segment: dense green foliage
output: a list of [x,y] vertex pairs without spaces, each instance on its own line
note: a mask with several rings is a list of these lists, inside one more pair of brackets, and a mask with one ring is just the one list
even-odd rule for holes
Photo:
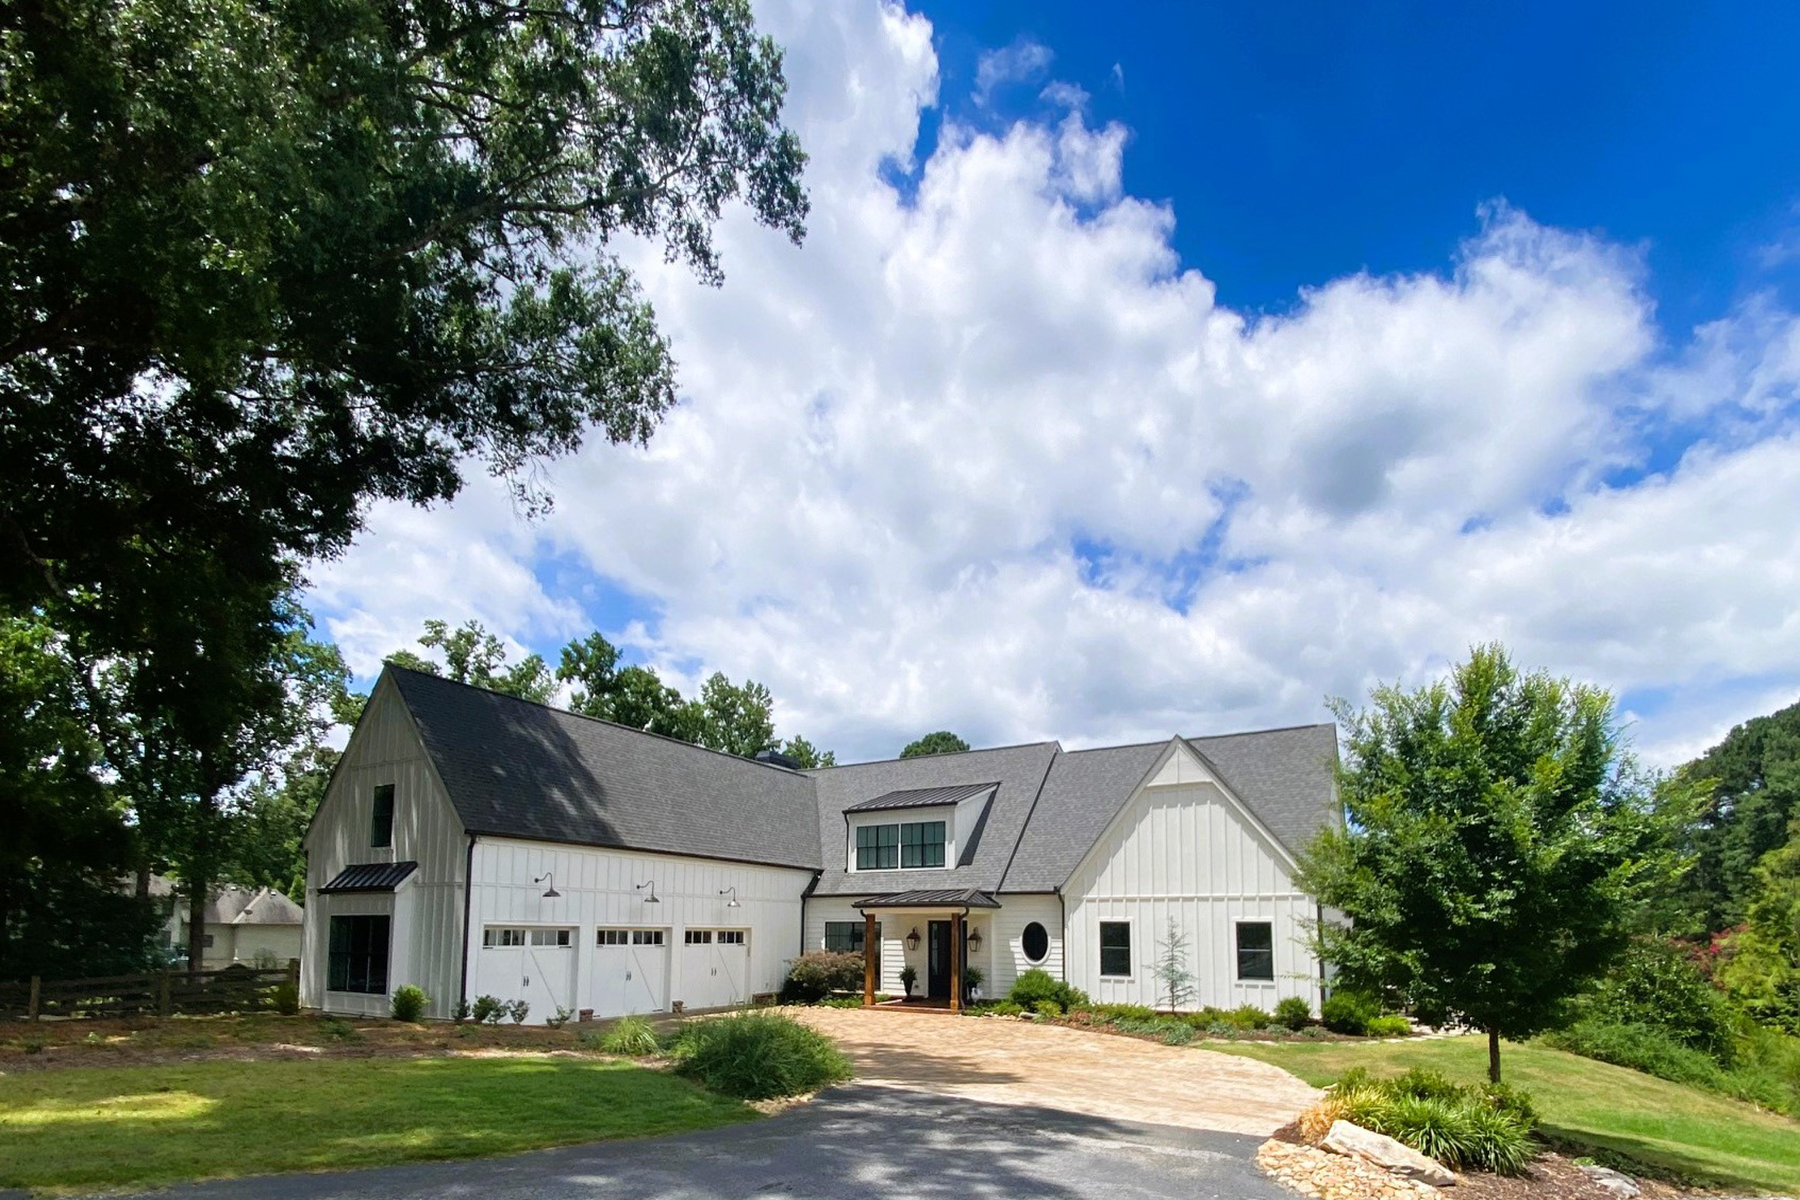
[[1380,1015],[1381,1007],[1378,1001],[1354,989],[1338,988],[1332,990],[1321,1006],[1321,1020],[1325,1027],[1333,1032],[1354,1036],[1365,1035],[1370,1021]]
[[1743,928],[1728,940],[1716,979],[1753,1019],[1800,1036],[1800,816],[1796,816],[1789,842],[1767,853],[1755,869],[1747,916]]
[[762,1100],[806,1094],[851,1078],[851,1063],[826,1036],[783,1014],[754,1012],[697,1021],[684,1026],[671,1048],[677,1070],[718,1094],[746,1100]]
[[1275,1022],[1296,1031],[1305,1027],[1311,1023],[1311,1013],[1308,1001],[1301,997],[1291,996],[1280,999],[1273,1014]]
[[1320,948],[1347,985],[1398,996],[1423,1011],[1461,1018],[1490,1035],[1493,1078],[1499,1080],[1499,1039],[1524,1037],[1560,1022],[1569,998],[1600,973],[1626,941],[1639,898],[1662,881],[1674,857],[1648,791],[1620,749],[1612,701],[1605,692],[1538,673],[1520,673],[1498,647],[1480,647],[1448,679],[1410,692],[1394,687],[1377,688],[1366,711],[1338,705],[1347,755],[1338,780],[1348,823],[1322,832],[1303,857],[1302,886],[1349,922],[1320,924]]
[[1536,1123],[1535,1108],[1524,1093],[1496,1087],[1491,1090],[1456,1084],[1434,1070],[1414,1069],[1394,1078],[1377,1078],[1364,1069],[1348,1072],[1332,1086],[1328,1105],[1344,1119],[1395,1139],[1453,1168],[1475,1168],[1509,1175],[1521,1173],[1536,1149],[1532,1135]]
[[902,759],[940,754],[966,752],[971,749],[970,744],[955,734],[948,731],[937,731],[927,734],[904,747],[898,756]]
[[1756,1032],[1733,1054],[1731,1064],[1724,1064],[1705,1052],[1686,1045],[1655,1025],[1584,1020],[1571,1026],[1542,1035],[1541,1040],[1549,1046],[1679,1083],[1751,1102],[1775,1111],[1800,1117],[1800,1041],[1767,1031]]
[[1035,1010],[1038,1004],[1048,1001],[1054,1004],[1062,1011],[1088,1006],[1089,1001],[1085,993],[1062,980],[1057,979],[1040,968],[1032,968],[1017,976],[1006,998],[1027,1010]]
[[1677,772],[1681,780],[1710,787],[1710,797],[1699,813],[1690,842],[1696,865],[1678,887],[1690,926],[1673,932],[1719,932],[1746,921],[1756,886],[1754,869],[1768,854],[1790,843],[1792,823],[1800,816],[1800,702],[1771,714],[1753,719],[1731,730],[1726,738]]
[[1616,959],[1609,973],[1576,1001],[1575,1010],[1584,1021],[1610,1025],[1641,1025],[1657,1029],[1671,1040],[1729,1065],[1734,1053],[1735,1034],[1729,1002],[1707,979],[1687,947],[1665,939],[1638,938]]
[[862,992],[865,982],[864,955],[853,952],[811,951],[792,960],[778,995],[784,1003],[814,1003],[835,993]]
[[639,1016],[625,1016],[614,1022],[599,1039],[599,1047],[607,1053],[631,1057],[641,1057],[656,1054],[661,1048],[657,1035],[647,1020]]
[[429,997],[423,990],[415,985],[407,984],[395,989],[390,999],[390,1010],[392,1018],[397,1021],[413,1023],[421,1019],[429,1003]]

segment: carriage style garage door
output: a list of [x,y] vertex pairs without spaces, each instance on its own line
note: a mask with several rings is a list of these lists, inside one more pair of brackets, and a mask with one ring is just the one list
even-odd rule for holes
[[539,1022],[556,1015],[558,1008],[574,1008],[574,929],[556,928],[490,926],[484,928],[482,947],[475,963],[473,995],[492,995],[504,1001],[523,999],[530,1004],[530,1021]]
[[596,930],[595,960],[590,979],[590,993],[587,1004],[600,1017],[663,1011],[667,1009],[670,950],[666,931],[662,929],[603,928]]
[[720,1008],[748,1002],[749,955],[748,932],[742,929],[690,929],[685,930],[681,966],[681,999],[687,1009]]

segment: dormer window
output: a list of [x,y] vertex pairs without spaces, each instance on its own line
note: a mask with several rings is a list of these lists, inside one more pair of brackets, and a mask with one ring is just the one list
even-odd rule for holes
[[862,825],[855,829],[856,867],[858,871],[877,870],[941,868],[945,865],[946,821]]

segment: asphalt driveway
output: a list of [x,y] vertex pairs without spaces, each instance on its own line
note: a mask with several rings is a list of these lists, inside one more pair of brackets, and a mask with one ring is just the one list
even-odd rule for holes
[[359,1171],[267,1177],[183,1186],[152,1193],[159,1200],[338,1200],[456,1198],[504,1200],[788,1198],[792,1200],[863,1200],[872,1195],[949,1200],[1026,1197],[1216,1200],[1292,1200],[1294,1195],[1265,1178],[1251,1160],[1261,1137],[1119,1121],[1021,1104],[994,1104],[891,1087],[851,1085],[829,1090],[811,1103],[770,1119],[698,1134],[561,1148],[498,1159],[431,1163]]

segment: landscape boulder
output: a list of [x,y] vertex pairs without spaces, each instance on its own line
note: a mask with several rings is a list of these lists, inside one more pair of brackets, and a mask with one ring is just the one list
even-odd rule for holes
[[1324,1149],[1346,1156],[1362,1159],[1392,1174],[1438,1187],[1453,1186],[1457,1180],[1455,1174],[1436,1161],[1392,1138],[1376,1133],[1344,1120],[1336,1120],[1320,1144]]
[[1622,1200],[1633,1200],[1640,1195],[1640,1189],[1635,1180],[1619,1171],[1596,1165],[1581,1165],[1579,1169],[1593,1182],[1605,1189]]

